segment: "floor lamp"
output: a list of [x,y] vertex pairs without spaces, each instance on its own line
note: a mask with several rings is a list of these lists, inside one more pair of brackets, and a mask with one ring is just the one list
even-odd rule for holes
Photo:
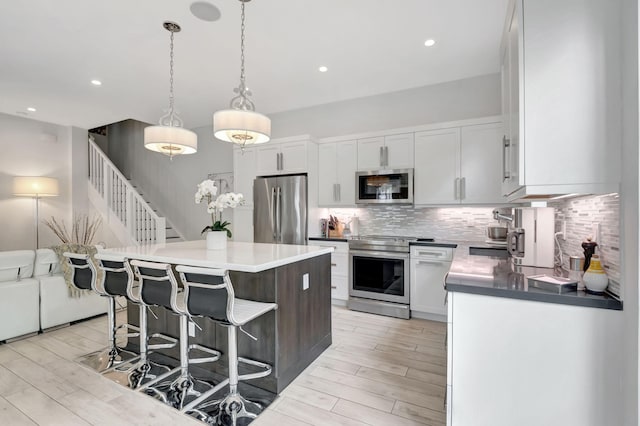
[[36,209],[35,221],[36,233],[36,249],[39,249],[39,199],[42,197],[51,197],[59,195],[59,187],[57,178],[43,177],[14,177],[13,182],[13,192],[15,196],[35,197]]

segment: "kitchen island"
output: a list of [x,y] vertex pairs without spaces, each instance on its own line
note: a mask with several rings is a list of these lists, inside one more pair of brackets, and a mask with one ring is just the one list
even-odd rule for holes
[[488,247],[481,247],[485,255],[477,255],[473,244],[458,244],[446,282],[448,297],[447,398],[447,425],[523,426],[534,425],[592,426],[622,424],[620,416],[623,411],[620,385],[624,373],[622,353],[624,324],[622,313],[622,302],[608,295],[594,295],[575,290],[563,294],[535,287],[526,277],[539,274],[556,275],[565,274],[562,270],[515,266],[511,259]]
[[[229,270],[236,297],[263,302],[277,303],[279,308],[252,321],[242,328],[259,339],[254,341],[242,332],[238,333],[238,355],[268,363],[273,366],[273,373],[268,377],[252,380],[251,384],[274,393],[279,393],[331,344],[331,313],[330,254],[333,248],[314,246],[228,242],[227,250],[206,250],[205,240],[171,243],[100,250],[109,253],[117,253],[131,259],[201,267],[218,268]],[[209,319],[193,318],[201,329],[196,329],[190,343],[196,343],[215,348],[226,354],[226,330]],[[150,334],[159,332],[178,337],[178,316],[162,308],[153,308],[154,315],[148,315]],[[222,375],[226,373],[227,360],[225,355],[216,363],[204,366]],[[129,303],[127,309],[129,322],[137,326],[138,305]],[[177,348],[163,352],[176,359],[180,358],[179,352]],[[130,342],[136,344],[135,339]]]

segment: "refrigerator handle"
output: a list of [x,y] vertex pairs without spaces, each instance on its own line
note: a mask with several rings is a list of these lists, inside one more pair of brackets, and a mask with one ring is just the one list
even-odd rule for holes
[[276,186],[276,221],[277,233],[276,242],[282,242],[281,227],[281,188]]
[[271,216],[271,224],[273,235],[273,240],[277,242],[277,232],[276,223],[277,208],[276,191],[276,187],[272,187],[271,200],[271,205],[273,210]]

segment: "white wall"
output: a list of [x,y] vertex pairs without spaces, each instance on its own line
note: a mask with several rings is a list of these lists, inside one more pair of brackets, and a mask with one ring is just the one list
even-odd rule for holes
[[[35,249],[35,199],[13,196],[12,181],[14,176],[45,176],[58,178],[60,188],[60,196],[40,199],[40,219],[47,219],[54,215],[57,219],[64,219],[69,225],[71,217],[71,152],[72,128],[47,123],[0,113],[0,144],[2,151],[0,158],[0,221],[2,225],[2,236],[0,240],[0,250]],[[58,240],[48,228],[40,223],[40,246],[44,247],[57,244]]]
[[621,208],[622,270],[624,311],[624,333],[623,337],[625,360],[621,397],[624,401],[624,424],[629,426],[638,425],[640,401],[639,396],[639,301],[638,283],[639,243],[638,235],[639,184],[639,160],[638,81],[639,77],[638,60],[639,31],[638,26],[638,0],[623,0],[622,35],[622,50],[623,66],[622,70],[623,124]]
[[272,137],[276,138],[306,134],[319,138],[418,125],[459,120],[497,115],[501,115],[501,90],[499,73],[379,95],[273,114],[268,114],[272,120]]
[[210,217],[206,212],[204,205],[196,205],[194,201],[195,187],[211,173],[229,173],[233,171],[233,157],[231,144],[214,139],[211,125],[193,129],[198,135],[198,153],[191,155],[176,156],[171,160],[164,155],[144,149],[143,130],[148,124],[132,120],[108,125],[108,156],[126,177],[139,187],[145,199],[158,209],[158,214],[167,218],[181,235],[188,240],[201,238],[200,232],[204,226],[210,225]]

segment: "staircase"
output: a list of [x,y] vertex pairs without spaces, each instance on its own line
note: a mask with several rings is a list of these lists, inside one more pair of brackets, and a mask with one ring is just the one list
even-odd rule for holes
[[[165,232],[166,236],[165,238],[167,243],[172,242],[183,241],[185,240],[181,234],[177,231],[171,223],[168,218],[165,217]],[[143,192],[143,188],[137,186],[132,180],[128,179],[128,181],[131,185],[138,193],[152,210],[158,215],[161,215],[161,213],[154,205],[152,201],[147,198]]]
[[142,245],[181,240],[180,236],[171,227],[167,227],[167,221],[156,212],[129,181],[124,177],[113,163],[106,156],[93,140],[89,139],[89,199],[100,213],[104,221],[111,229],[119,240],[125,245]]

